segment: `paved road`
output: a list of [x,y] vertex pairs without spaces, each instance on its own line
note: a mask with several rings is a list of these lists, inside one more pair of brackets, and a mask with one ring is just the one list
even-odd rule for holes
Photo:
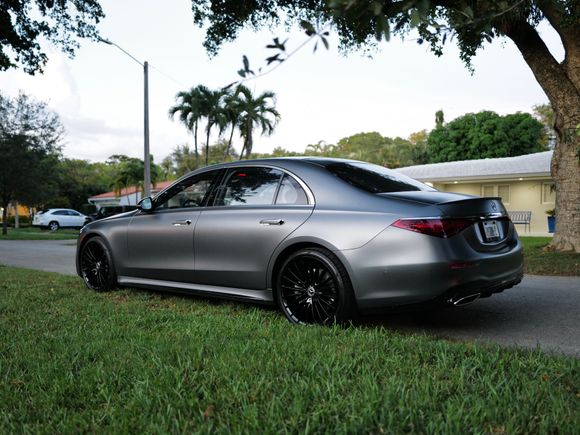
[[76,240],[42,240],[38,241],[30,240],[18,241],[0,240],[0,264],[33,269],[45,271],[49,271],[72,275],[76,274],[75,258],[76,246]]
[[[454,339],[467,340],[475,339],[495,342],[503,345],[536,348],[552,352],[563,353],[580,357],[580,277],[544,277],[527,275],[520,285],[494,296],[464,307],[425,313],[390,314],[381,318],[366,319],[362,323],[370,326],[379,325],[403,331],[422,333]],[[63,241],[0,241],[0,264],[3,264],[74,275],[75,240],[65,240]]]

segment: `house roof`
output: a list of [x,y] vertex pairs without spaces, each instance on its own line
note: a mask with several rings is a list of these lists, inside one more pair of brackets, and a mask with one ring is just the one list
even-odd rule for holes
[[[116,198],[133,194],[140,190],[138,186],[129,186],[129,187],[121,189],[121,191],[117,193],[115,191],[107,192],[92,196],[89,200],[101,199]],[[156,183],[152,188],[152,192],[157,192],[169,186],[174,181],[164,181]]]
[[550,164],[553,151],[537,153],[513,157],[458,161],[412,166],[395,169],[403,174],[420,181],[444,181],[490,179],[501,179],[519,177],[524,178],[537,176],[550,177]]

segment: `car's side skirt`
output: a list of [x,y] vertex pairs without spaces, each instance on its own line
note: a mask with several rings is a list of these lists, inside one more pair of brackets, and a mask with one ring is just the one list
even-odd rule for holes
[[161,290],[165,289],[172,291],[214,297],[273,305],[274,304],[273,295],[271,290],[254,290],[233,288],[208,285],[159,280],[125,276],[118,276],[117,280],[120,285],[131,286]]

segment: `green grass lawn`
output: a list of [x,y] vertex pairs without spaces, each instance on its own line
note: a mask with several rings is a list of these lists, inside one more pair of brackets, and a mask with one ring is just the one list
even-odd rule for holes
[[540,275],[549,275],[580,276],[580,254],[569,252],[547,252],[542,249],[551,241],[551,237],[520,237],[524,248],[524,257],[525,273]]
[[9,226],[7,235],[2,235],[0,226],[0,240],[56,240],[77,239],[80,230],[74,229],[60,229],[54,232],[47,230],[42,230],[37,227],[22,227],[18,229],[10,228]]
[[334,433],[574,433],[580,426],[580,360],[485,344],[452,342],[428,336],[397,333],[382,327],[294,327],[274,310],[240,304],[130,290],[101,294],[86,290],[79,278],[0,266],[0,433],[135,432]]

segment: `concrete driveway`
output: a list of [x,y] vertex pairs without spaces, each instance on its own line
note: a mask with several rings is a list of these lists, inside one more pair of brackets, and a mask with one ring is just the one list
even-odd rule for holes
[[[580,277],[547,277],[526,275],[520,285],[494,296],[463,307],[426,313],[410,313],[392,314],[378,318],[363,319],[362,324],[374,327],[379,325],[398,330],[462,340],[480,340],[494,342],[504,345],[533,348],[580,357]],[[0,264],[75,275],[75,239],[61,241],[0,241]]]

